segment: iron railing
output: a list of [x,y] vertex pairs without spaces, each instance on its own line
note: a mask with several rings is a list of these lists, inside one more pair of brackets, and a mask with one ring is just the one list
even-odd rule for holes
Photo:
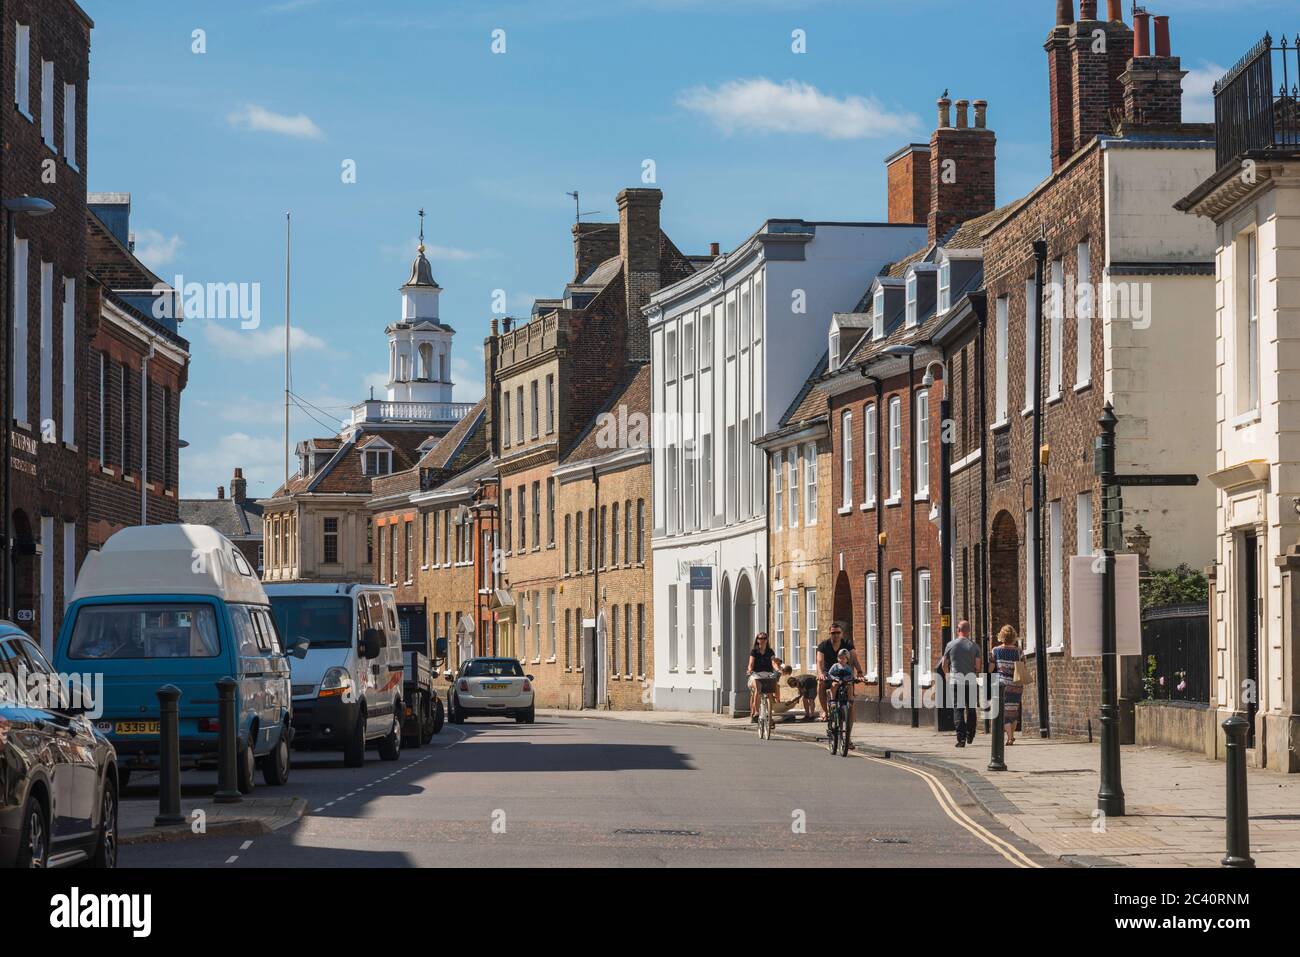
[[1147,685],[1147,696],[1152,699],[1208,703],[1210,686],[1209,623],[1209,605],[1202,604],[1145,609],[1142,615],[1142,632],[1143,677]]
[[1217,160],[1220,169],[1237,162],[1246,154],[1300,150],[1300,110],[1296,107],[1300,99],[1300,33],[1290,40],[1284,35],[1279,43],[1267,35],[1227,74],[1214,87],[1216,126]]

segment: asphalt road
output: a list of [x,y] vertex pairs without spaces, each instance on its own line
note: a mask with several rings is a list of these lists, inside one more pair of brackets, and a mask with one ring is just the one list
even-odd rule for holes
[[[899,767],[858,757],[831,757],[823,747],[800,741],[761,741],[753,733],[587,718],[540,718],[534,726],[486,720],[446,726],[428,747],[404,751],[399,762],[381,762],[372,751],[364,768],[344,769],[339,755],[295,753],[292,779],[281,791],[308,798],[310,811],[300,822],[271,835],[251,839],[214,837],[170,844],[125,846],[119,861],[123,867],[234,867],[717,866],[818,867],[833,860],[865,867],[1012,867],[1016,861],[977,833],[982,829],[1044,861],[993,821],[949,781],[946,791],[976,827],[965,826],[944,809],[927,779]],[[185,776],[187,794],[208,791],[215,782],[197,774]],[[148,796],[147,781],[131,787],[129,797]]]

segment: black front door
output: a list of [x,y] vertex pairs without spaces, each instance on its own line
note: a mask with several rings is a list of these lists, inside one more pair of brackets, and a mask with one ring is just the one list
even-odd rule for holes
[[1245,670],[1242,690],[1249,722],[1247,747],[1255,748],[1255,723],[1260,693],[1259,684],[1259,624],[1258,539],[1254,534],[1248,534],[1243,539],[1245,587],[1243,609],[1245,617]]

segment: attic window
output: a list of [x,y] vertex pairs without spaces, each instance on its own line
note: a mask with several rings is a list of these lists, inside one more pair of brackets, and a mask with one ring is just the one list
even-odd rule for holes
[[876,290],[873,305],[873,339],[878,340],[883,339],[885,335],[885,304],[886,298],[883,286]]
[[908,275],[906,285],[906,327],[911,328],[916,327],[918,320],[918,309],[917,305],[918,287],[917,275],[914,271]]
[[364,451],[364,474],[371,476],[388,475],[391,471],[391,450],[386,450]]
[[840,347],[840,334],[837,328],[830,333],[829,344],[829,364],[831,369],[835,369],[839,367]]
[[937,313],[946,313],[951,307],[951,262],[945,258],[941,264],[938,273]]

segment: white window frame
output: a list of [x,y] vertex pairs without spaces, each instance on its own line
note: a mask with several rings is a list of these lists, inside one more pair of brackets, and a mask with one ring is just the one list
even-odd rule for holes
[[1093,530],[1093,507],[1092,492],[1079,493],[1076,497],[1076,555],[1083,557],[1092,557],[1095,553]]
[[64,83],[64,106],[63,155],[68,166],[79,172],[77,160],[77,87],[75,83]]
[[799,588],[789,589],[789,604],[791,643],[791,661],[803,661],[803,650],[801,624],[801,597]]
[[842,511],[846,512],[851,509],[854,502],[853,489],[853,418],[851,410],[844,410],[841,415],[842,454],[841,459]]
[[1024,397],[1023,414],[1032,413],[1036,401],[1034,377],[1034,359],[1037,346],[1037,310],[1040,304],[1035,301],[1035,284],[1032,278],[1025,282],[1025,330]]
[[917,611],[917,656],[919,665],[918,670],[920,679],[927,682],[932,681],[932,668],[931,663],[933,655],[931,571],[927,569],[920,569],[917,573],[916,591]]
[[40,120],[42,141],[49,149],[57,154],[55,139],[56,130],[55,123],[54,99],[56,86],[55,81],[55,65],[53,61],[41,60],[41,116]]
[[832,371],[838,368],[839,364],[839,353],[840,333],[837,328],[833,328],[830,333],[828,346],[829,358],[829,367]]
[[1037,621],[1034,585],[1032,549],[1034,537],[1033,533],[1035,517],[1033,507],[1026,510],[1023,543],[1026,621],[1024,631],[1026,653],[1035,652],[1037,643]]
[[864,600],[866,615],[866,639],[867,645],[864,656],[865,668],[868,680],[875,681],[879,679],[879,666],[877,658],[877,649],[879,637],[878,608],[876,599],[877,585],[877,574],[869,571],[864,578]]
[[[62,321],[62,430],[64,442],[71,445],[76,443],[76,366],[77,345],[76,322],[76,279],[64,277],[64,299]],[[168,427],[165,421],[163,427]]]
[[915,328],[918,323],[918,313],[919,283],[917,273],[913,271],[907,275],[905,290],[906,316],[905,321],[907,329]]
[[806,603],[805,620],[805,626],[808,652],[807,667],[809,671],[815,670],[816,660],[816,651],[819,641],[819,625],[817,603],[818,592],[816,588],[805,588],[804,593],[804,599]]
[[1059,499],[1049,503],[1048,527],[1049,547],[1049,611],[1050,651],[1061,651],[1064,647],[1065,616],[1064,611],[1064,549],[1062,503]]
[[878,462],[877,446],[878,442],[878,411],[875,403],[867,403],[864,412],[864,501],[863,508],[872,508],[877,504]]
[[812,526],[818,523],[818,483],[817,466],[818,456],[815,442],[809,442],[804,445],[804,492],[805,526]]
[[919,500],[929,499],[930,486],[929,395],[928,390],[921,390],[916,393],[914,414],[916,415],[914,463],[914,472],[915,498]]
[[1064,294],[1064,262],[1060,259],[1051,261],[1049,294],[1050,316],[1049,342],[1048,401],[1059,399],[1062,393],[1063,382]]
[[891,664],[893,668],[891,678],[894,683],[901,683],[907,673],[904,660],[903,585],[902,571],[891,571],[890,576],[891,647]]
[[1005,296],[996,300],[995,402],[995,420],[992,427],[997,428],[1007,423],[1009,415],[1009,301]]
[[786,624],[785,619],[785,594],[784,589],[777,589],[774,595],[775,612],[774,617],[776,628],[776,647],[777,657],[783,661],[787,661],[785,650]]
[[14,302],[13,387],[12,405],[14,421],[29,427],[28,389],[29,381],[28,363],[30,246],[28,240],[17,239],[14,260],[15,277],[13,298]]
[[791,530],[800,527],[800,488],[802,480],[802,474],[799,459],[799,449],[796,447],[789,450],[788,467],[789,484],[788,499],[788,523]]
[[1091,277],[1091,250],[1089,242],[1085,241],[1077,245],[1076,276],[1076,389],[1086,388],[1091,382],[1091,321],[1095,311],[1096,296]]
[[937,284],[938,282],[936,309],[938,314],[946,313],[951,307],[951,260],[945,257],[939,263]]
[[31,29],[29,25],[15,23],[15,105],[19,112],[28,120],[32,120],[30,99],[31,79],[30,69],[31,55]]
[[675,583],[668,586],[668,633],[667,637],[668,653],[668,671],[673,672],[678,672],[678,641],[677,628],[678,606],[678,588]]
[[883,287],[878,287],[873,298],[873,327],[872,331],[873,339],[877,341],[883,339],[885,335],[885,317],[886,295]]
[[889,496],[885,505],[895,505],[901,501],[902,487],[902,435],[901,412],[901,397],[895,396],[889,399],[890,458],[889,462],[890,472]]
[[779,531],[783,528],[784,516],[784,450],[778,450],[773,453],[772,463],[773,483],[773,507],[772,526],[774,531]]
[[39,406],[38,410],[39,426],[43,431],[45,422],[53,419],[53,317],[54,271],[53,263],[42,262],[40,277],[40,317]]

